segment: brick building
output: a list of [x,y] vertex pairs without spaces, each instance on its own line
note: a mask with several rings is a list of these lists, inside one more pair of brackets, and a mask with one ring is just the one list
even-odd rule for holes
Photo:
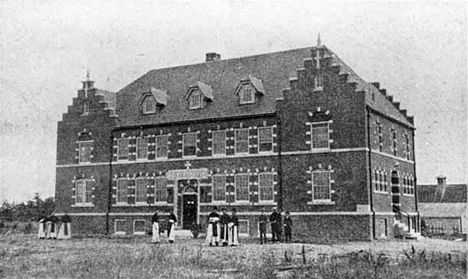
[[114,94],[94,88],[92,80],[86,80],[58,127],[56,196],[57,212],[73,215],[75,232],[86,233],[142,234],[149,228],[151,216],[156,209],[161,213],[169,209],[176,213],[180,229],[188,229],[195,223],[204,224],[213,206],[236,208],[240,219],[240,235],[257,237],[258,217],[262,208],[268,212],[276,205],[283,211],[290,211],[295,225],[295,235],[299,238],[371,239],[395,236],[394,225],[407,223],[406,232],[418,232],[419,222],[417,210],[413,119],[376,83],[367,83],[358,76],[333,52],[318,42],[317,46],[225,60],[215,53],[207,53],[205,63],[154,70],[150,71]]

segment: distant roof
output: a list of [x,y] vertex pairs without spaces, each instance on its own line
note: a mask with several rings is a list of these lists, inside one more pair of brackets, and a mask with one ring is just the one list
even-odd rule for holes
[[418,210],[422,217],[458,217],[466,215],[467,203],[418,203]]
[[[467,184],[447,184],[445,192],[442,200],[437,202],[446,203],[467,203]],[[432,203],[434,200],[435,193],[437,185],[418,185],[417,187],[418,203]]]

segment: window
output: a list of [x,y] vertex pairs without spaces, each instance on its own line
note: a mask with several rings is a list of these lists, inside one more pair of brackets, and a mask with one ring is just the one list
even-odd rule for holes
[[82,106],[82,115],[85,116],[89,114],[89,104],[88,102],[84,102]]
[[240,91],[240,104],[247,104],[254,103],[254,90],[249,86],[244,86]]
[[404,177],[403,180],[403,193],[409,195],[414,195],[414,180],[410,177]]
[[331,199],[330,180],[330,176],[329,171],[316,171],[312,173],[312,197],[313,201],[330,201]]
[[323,77],[320,75],[316,75],[314,78],[314,90],[319,91],[319,90],[323,90]]
[[148,140],[149,139],[140,137],[141,138],[137,138],[137,159],[147,159],[148,157]]
[[189,103],[189,108],[192,109],[196,109],[201,108],[202,100],[202,95],[200,91],[201,90],[193,90],[190,96]]
[[156,177],[155,182],[155,202],[166,202],[168,193],[167,192],[167,178],[165,177]]
[[213,155],[225,155],[226,153],[226,132],[224,131],[213,131]]
[[183,134],[183,156],[196,156],[197,140],[197,134],[195,133],[185,133],[187,134]]
[[87,163],[91,162],[91,154],[93,147],[93,142],[91,141],[87,141],[85,142],[79,142],[79,163]]
[[118,139],[118,160],[124,160],[128,159],[129,151],[129,139],[127,138],[122,138]]
[[168,156],[168,136],[157,136],[156,139],[156,158],[158,159],[167,158]]
[[374,191],[379,192],[386,192],[387,190],[387,176],[385,172],[378,170],[374,170]]
[[78,205],[92,205],[92,192],[93,182],[90,180],[77,180],[75,186],[75,204]]
[[409,136],[407,134],[403,135],[405,136],[405,151],[406,159],[409,160],[411,159],[410,146]]
[[212,178],[213,199],[214,202],[218,202],[227,200],[226,199],[226,176],[224,175],[214,175]]
[[311,131],[312,137],[312,149],[328,149],[329,147],[329,130],[328,123],[313,123],[312,126],[312,133]]
[[262,128],[258,128],[258,148],[259,152],[269,152],[273,151],[273,138],[272,127],[260,127]]
[[246,236],[250,235],[249,234],[249,221],[247,220],[239,220],[239,226],[238,230],[239,235]]
[[392,137],[393,147],[392,151],[393,149],[393,155],[396,156],[397,154],[397,136],[396,131],[395,129],[391,129]]
[[273,201],[274,188],[273,181],[273,174],[269,173],[263,173],[259,174],[259,201],[262,202],[269,201]]
[[147,202],[147,186],[151,184],[149,179],[143,178],[138,178],[140,179],[136,179],[136,186],[135,203],[138,204],[146,204]]
[[127,204],[128,202],[128,180],[124,179],[121,179],[117,181],[117,185],[116,202],[119,204],[123,203]]
[[146,96],[142,104],[143,114],[151,114],[156,112],[156,102],[153,96]]
[[236,154],[249,153],[249,137],[248,139],[249,132],[247,128],[243,129],[236,129],[235,132],[235,152]]
[[235,195],[236,201],[249,201],[249,175],[247,174],[238,174],[236,175],[235,176]]
[[134,220],[133,225],[133,234],[138,235],[145,235],[146,227],[146,221],[144,219],[140,219],[138,220]]
[[114,230],[115,234],[121,235],[125,235],[126,233],[126,220],[115,220],[114,223]]
[[382,125],[378,122],[376,122],[378,137],[378,146],[379,152],[382,152],[383,146],[383,140]]

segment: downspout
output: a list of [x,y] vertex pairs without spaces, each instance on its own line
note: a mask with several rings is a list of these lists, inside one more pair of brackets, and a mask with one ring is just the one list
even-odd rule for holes
[[370,128],[370,111],[368,107],[366,107],[367,113],[367,134],[368,164],[368,168],[369,188],[369,197],[370,207],[372,214],[372,238],[375,238],[375,222],[376,216],[374,208],[373,199],[372,177],[371,151],[370,136],[371,133]]
[[277,112],[276,116],[277,130],[277,139],[278,159],[278,206],[279,212],[283,212],[283,198],[282,167],[282,135],[281,122],[281,118]]
[[113,149],[113,135],[111,130],[110,140],[109,165],[109,177],[108,196],[107,202],[106,221],[106,235],[109,235],[110,227],[109,221],[110,221],[109,215],[111,210],[112,198],[112,169]]
[[418,204],[417,185],[416,167],[415,148],[415,132],[416,131],[412,130],[412,148],[413,162],[414,182],[414,192],[415,206],[415,210],[417,214],[417,232],[420,232],[421,227],[421,223],[420,216],[418,209]]

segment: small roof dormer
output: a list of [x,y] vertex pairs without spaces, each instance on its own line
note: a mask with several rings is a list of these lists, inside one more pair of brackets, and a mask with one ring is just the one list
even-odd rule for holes
[[246,104],[255,103],[256,99],[255,96],[258,95],[265,95],[265,88],[264,88],[262,80],[259,79],[249,75],[249,76],[242,79],[241,80],[238,85],[235,92],[236,95],[239,95],[240,100],[239,104]]
[[161,107],[166,105],[167,103],[167,92],[165,91],[151,87],[146,90],[142,92],[139,100],[138,104],[141,109],[142,114],[151,114],[156,113],[156,107]]
[[185,100],[189,102],[189,109],[199,109],[204,107],[207,100],[208,101],[213,101],[214,98],[213,93],[212,87],[205,84],[199,81],[194,85],[190,86],[185,96]]

